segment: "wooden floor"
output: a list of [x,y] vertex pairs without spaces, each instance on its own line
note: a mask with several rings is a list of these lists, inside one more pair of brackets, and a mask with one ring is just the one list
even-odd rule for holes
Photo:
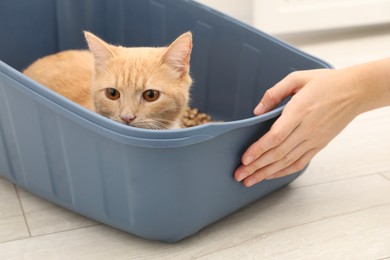
[[[390,259],[390,107],[360,115],[313,160],[305,174],[289,186],[206,228],[192,237],[175,244],[166,244],[144,240],[77,215],[40,199],[16,187],[4,179],[0,177],[0,259],[140,259]],[[390,25],[380,27],[334,33],[307,38],[304,36],[283,38],[288,42],[331,63],[336,67],[342,67],[357,63],[390,56]]]

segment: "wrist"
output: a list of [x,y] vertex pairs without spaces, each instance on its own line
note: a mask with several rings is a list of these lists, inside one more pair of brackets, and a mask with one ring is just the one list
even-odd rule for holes
[[390,59],[383,59],[385,60],[380,60],[347,68],[341,73],[348,78],[346,84],[353,88],[353,94],[358,114],[363,113],[378,108],[390,105]]

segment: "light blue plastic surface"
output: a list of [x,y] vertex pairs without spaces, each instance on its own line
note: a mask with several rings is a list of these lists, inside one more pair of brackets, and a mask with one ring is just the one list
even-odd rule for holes
[[[20,186],[61,206],[112,226],[145,238],[173,242],[188,236],[294,180],[301,172],[279,179],[263,182],[249,189],[234,181],[233,172],[239,166],[242,153],[254,141],[266,132],[281,112],[282,107],[260,117],[253,117],[252,110],[267,89],[294,70],[330,67],[327,63],[308,55],[265,34],[197,3],[186,0],[1,0],[0,8],[0,174]],[[192,89],[192,105],[224,122],[209,124],[188,129],[158,131],[133,128],[112,121],[82,108],[24,76],[19,72],[37,58],[66,49],[87,48],[81,30],[89,30],[111,43],[129,46],[165,46],[184,31],[193,31],[194,45],[191,63],[192,76],[195,82]]]

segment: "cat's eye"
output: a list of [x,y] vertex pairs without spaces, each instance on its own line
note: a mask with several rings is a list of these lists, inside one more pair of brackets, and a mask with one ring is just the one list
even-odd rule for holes
[[159,98],[160,94],[160,92],[156,90],[147,90],[143,92],[143,97],[146,101],[151,102],[155,101]]
[[119,91],[113,88],[107,88],[105,91],[105,93],[106,97],[112,100],[117,100],[120,96],[120,95]]

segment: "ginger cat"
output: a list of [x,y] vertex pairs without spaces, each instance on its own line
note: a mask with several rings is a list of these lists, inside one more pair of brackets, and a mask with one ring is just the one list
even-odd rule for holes
[[180,36],[168,47],[154,48],[150,47],[130,48],[110,45],[91,33],[84,32],[90,50],[73,50],[65,51],[38,59],[23,72],[28,76],[51,89],[86,108],[119,122],[136,127],[152,129],[172,129],[180,127],[180,119],[189,102],[189,92],[192,80],[189,74],[189,65],[192,48],[192,35],[189,31]]

